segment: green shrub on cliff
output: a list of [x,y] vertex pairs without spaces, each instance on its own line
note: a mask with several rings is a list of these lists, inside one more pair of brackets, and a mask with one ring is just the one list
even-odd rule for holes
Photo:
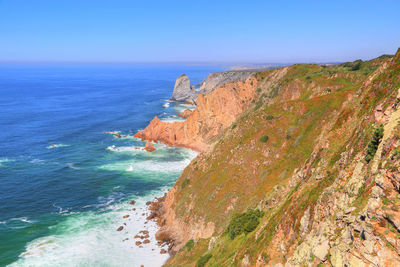
[[194,241],[195,240],[191,239],[187,241],[185,245],[185,248],[190,252],[194,246]]
[[184,189],[190,182],[190,180],[186,178],[185,178],[181,185],[181,189]]
[[209,261],[212,256],[213,255],[209,253],[205,255],[201,257],[200,257],[195,266],[198,267],[204,267],[208,261]]
[[268,141],[269,137],[266,135],[262,136],[259,140],[261,142],[266,143]]
[[272,115],[267,115],[266,118],[266,120],[270,120],[274,119],[274,116]]
[[263,212],[257,209],[255,210],[250,209],[250,210],[240,214],[235,214],[232,219],[229,225],[228,226],[227,231],[232,241],[236,236],[237,236],[243,233],[247,234],[255,230],[259,223],[259,219],[265,214]]
[[366,154],[365,159],[368,162],[373,159],[373,158],[382,139],[383,135],[383,125],[379,125],[379,127],[375,129],[371,140],[368,145]]

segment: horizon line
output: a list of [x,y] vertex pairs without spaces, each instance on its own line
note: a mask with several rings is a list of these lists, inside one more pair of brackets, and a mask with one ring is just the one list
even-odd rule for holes
[[304,61],[282,62],[267,62],[269,61],[262,62],[240,61],[105,61],[99,60],[91,61],[67,60],[69,61],[61,60],[0,60],[0,64],[172,64],[195,65],[231,65],[229,66],[238,65],[282,65],[305,64],[335,64],[344,62],[348,61]]

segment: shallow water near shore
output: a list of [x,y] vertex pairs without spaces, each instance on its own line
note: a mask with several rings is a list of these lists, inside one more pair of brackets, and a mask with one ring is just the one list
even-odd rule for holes
[[[0,266],[136,266],[159,266],[167,259],[167,255],[161,255],[153,235],[157,228],[154,222],[146,222],[147,209],[145,203],[163,194],[172,186],[183,169],[197,155],[193,151],[156,144],[157,150],[150,153],[137,148],[143,148],[145,143],[131,136],[142,128],[156,115],[165,120],[173,120],[178,112],[192,107],[171,102],[165,105],[172,92],[176,77],[183,73],[187,73],[193,83],[198,83],[213,71],[221,71],[220,68],[206,66],[148,65],[0,65],[0,216]],[[140,248],[136,246],[134,237],[140,230],[148,230],[150,234],[150,243]],[[119,131],[121,138],[104,132]],[[135,199],[137,204],[130,206],[129,201]],[[119,226],[125,227],[122,231],[116,231]]]

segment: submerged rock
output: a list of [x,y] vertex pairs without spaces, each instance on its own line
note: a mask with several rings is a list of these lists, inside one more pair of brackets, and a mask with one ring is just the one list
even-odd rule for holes
[[123,226],[119,226],[121,227],[118,227],[117,231],[122,231],[123,230]]

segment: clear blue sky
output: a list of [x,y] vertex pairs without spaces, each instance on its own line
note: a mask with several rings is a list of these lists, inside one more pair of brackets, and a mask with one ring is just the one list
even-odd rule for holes
[[400,45],[400,0],[330,1],[326,0],[314,1],[279,1],[257,0],[225,1],[221,0],[205,1],[144,0],[140,1],[130,0],[0,0],[0,61],[58,61],[155,62],[200,61],[239,62],[317,62],[353,60],[358,58],[367,59],[386,53],[394,53]]

